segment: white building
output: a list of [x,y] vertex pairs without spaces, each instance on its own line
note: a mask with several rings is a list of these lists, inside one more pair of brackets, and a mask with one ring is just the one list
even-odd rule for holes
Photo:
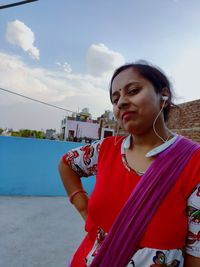
[[61,135],[62,135],[64,140],[69,140],[73,141],[75,139],[73,138],[84,139],[90,139],[94,140],[95,139],[99,139],[99,129],[100,125],[97,123],[89,122],[85,121],[71,120],[69,118],[65,118],[62,122],[61,129]]
[[89,140],[89,141],[93,140],[102,139],[109,136],[113,136],[115,134],[113,113],[112,112],[108,110],[100,117],[96,120],[97,121],[92,120],[91,115],[88,108],[84,108],[80,113],[74,114],[73,113],[71,117],[66,117],[62,120],[61,129],[61,138],[64,140],[75,141],[84,140]]

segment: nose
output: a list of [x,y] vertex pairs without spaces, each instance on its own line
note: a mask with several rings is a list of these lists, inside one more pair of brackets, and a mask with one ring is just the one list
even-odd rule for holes
[[119,109],[122,109],[128,107],[129,103],[128,98],[125,96],[121,95],[118,101],[117,105]]

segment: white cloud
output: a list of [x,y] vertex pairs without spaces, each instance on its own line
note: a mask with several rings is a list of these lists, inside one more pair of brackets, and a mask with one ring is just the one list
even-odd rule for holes
[[[112,108],[109,99],[108,84],[105,79],[99,78],[86,74],[71,73],[63,71],[54,71],[43,68],[38,68],[32,67],[24,63],[21,58],[11,55],[0,53],[0,87],[22,94],[29,97],[55,105],[74,111],[79,110],[87,106],[94,117],[100,116],[106,109]],[[5,96],[0,103],[0,114],[4,114],[4,116],[0,116],[0,127],[5,127],[22,128],[26,127],[38,129],[45,128],[46,126],[59,129],[57,126],[66,112],[42,105],[23,98],[0,91],[1,96]],[[45,110],[49,110],[49,116],[47,116]],[[58,123],[58,117],[60,117],[60,121]]]
[[20,47],[26,52],[34,59],[39,59],[40,53],[38,48],[34,46],[35,38],[35,36],[32,30],[26,25],[22,22],[18,20],[14,20],[16,21],[9,22],[7,25],[6,36],[7,41],[12,44]]
[[[33,67],[24,63],[20,57],[3,53],[0,53],[0,87],[14,91],[18,93],[74,111],[80,110],[87,106],[94,117],[100,116],[106,110],[112,108],[109,98],[109,93],[108,91],[109,83],[113,70],[124,62],[123,56],[120,54],[111,50],[103,45],[91,45],[88,51],[88,66],[90,66],[91,74],[84,74],[72,72],[70,64],[57,62],[57,65],[62,69],[59,71],[54,71],[39,67]],[[4,92],[0,90],[1,95],[0,108],[0,127],[27,128],[37,129],[46,128],[56,128],[59,132],[60,122],[66,112],[45,106]],[[200,49],[192,45],[179,52],[179,54],[176,58],[176,62],[173,62],[173,68],[168,67],[168,73],[173,79],[174,88],[178,96],[178,103],[200,98],[199,78],[200,60]],[[102,64],[96,64],[97,59]]]
[[44,69],[38,68],[32,68],[27,65],[18,57],[1,53],[0,54],[0,81],[1,86],[7,89],[12,90],[18,93],[24,94],[31,97],[45,101],[60,101],[64,99],[68,93],[62,93],[62,91],[58,93],[58,88],[65,86],[64,82],[60,79],[53,79],[48,71]]
[[92,44],[89,48],[87,54],[86,60],[87,62],[88,68],[91,74],[95,76],[103,76],[110,75],[114,70],[125,62],[124,57],[118,52],[111,50],[103,44]]
[[[2,53],[0,53],[0,87],[16,92],[35,99],[74,111],[80,110],[83,108],[88,107],[93,117],[100,116],[104,111],[112,108],[109,97],[109,93],[108,89],[111,76],[114,69],[125,62],[122,55],[109,49],[103,45],[92,45],[88,51],[88,63],[92,74],[73,73],[70,64],[66,62],[62,63],[58,62],[56,64],[61,70],[55,71],[43,68],[29,66],[19,57]],[[37,129],[46,128],[56,128],[59,132],[59,127],[61,120],[66,113],[57,109],[51,108],[5,92],[1,92],[3,97],[0,103],[0,114],[4,114],[0,119],[0,127],[27,128]],[[97,58],[99,63],[95,64]],[[49,117],[47,114],[49,111]]]
[[57,65],[62,68],[65,72],[69,73],[73,72],[72,71],[71,65],[66,62],[62,63],[58,62],[56,62],[56,66]]

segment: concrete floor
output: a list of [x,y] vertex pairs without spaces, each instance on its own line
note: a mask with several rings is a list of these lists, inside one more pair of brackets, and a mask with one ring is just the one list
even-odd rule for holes
[[67,267],[71,257],[75,249],[81,241],[84,235],[84,226],[83,221],[66,197],[8,197],[0,196],[0,267]]

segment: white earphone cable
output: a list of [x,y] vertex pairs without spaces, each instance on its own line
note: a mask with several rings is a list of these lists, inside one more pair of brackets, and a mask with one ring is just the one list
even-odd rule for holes
[[168,99],[169,98],[166,98],[162,101],[164,101],[162,106],[159,112],[154,120],[153,125],[153,130],[157,137],[161,139],[164,143],[167,142],[170,136],[170,134],[166,140],[161,137],[156,130],[155,127],[156,122],[158,118],[162,112],[164,108],[165,104]]

